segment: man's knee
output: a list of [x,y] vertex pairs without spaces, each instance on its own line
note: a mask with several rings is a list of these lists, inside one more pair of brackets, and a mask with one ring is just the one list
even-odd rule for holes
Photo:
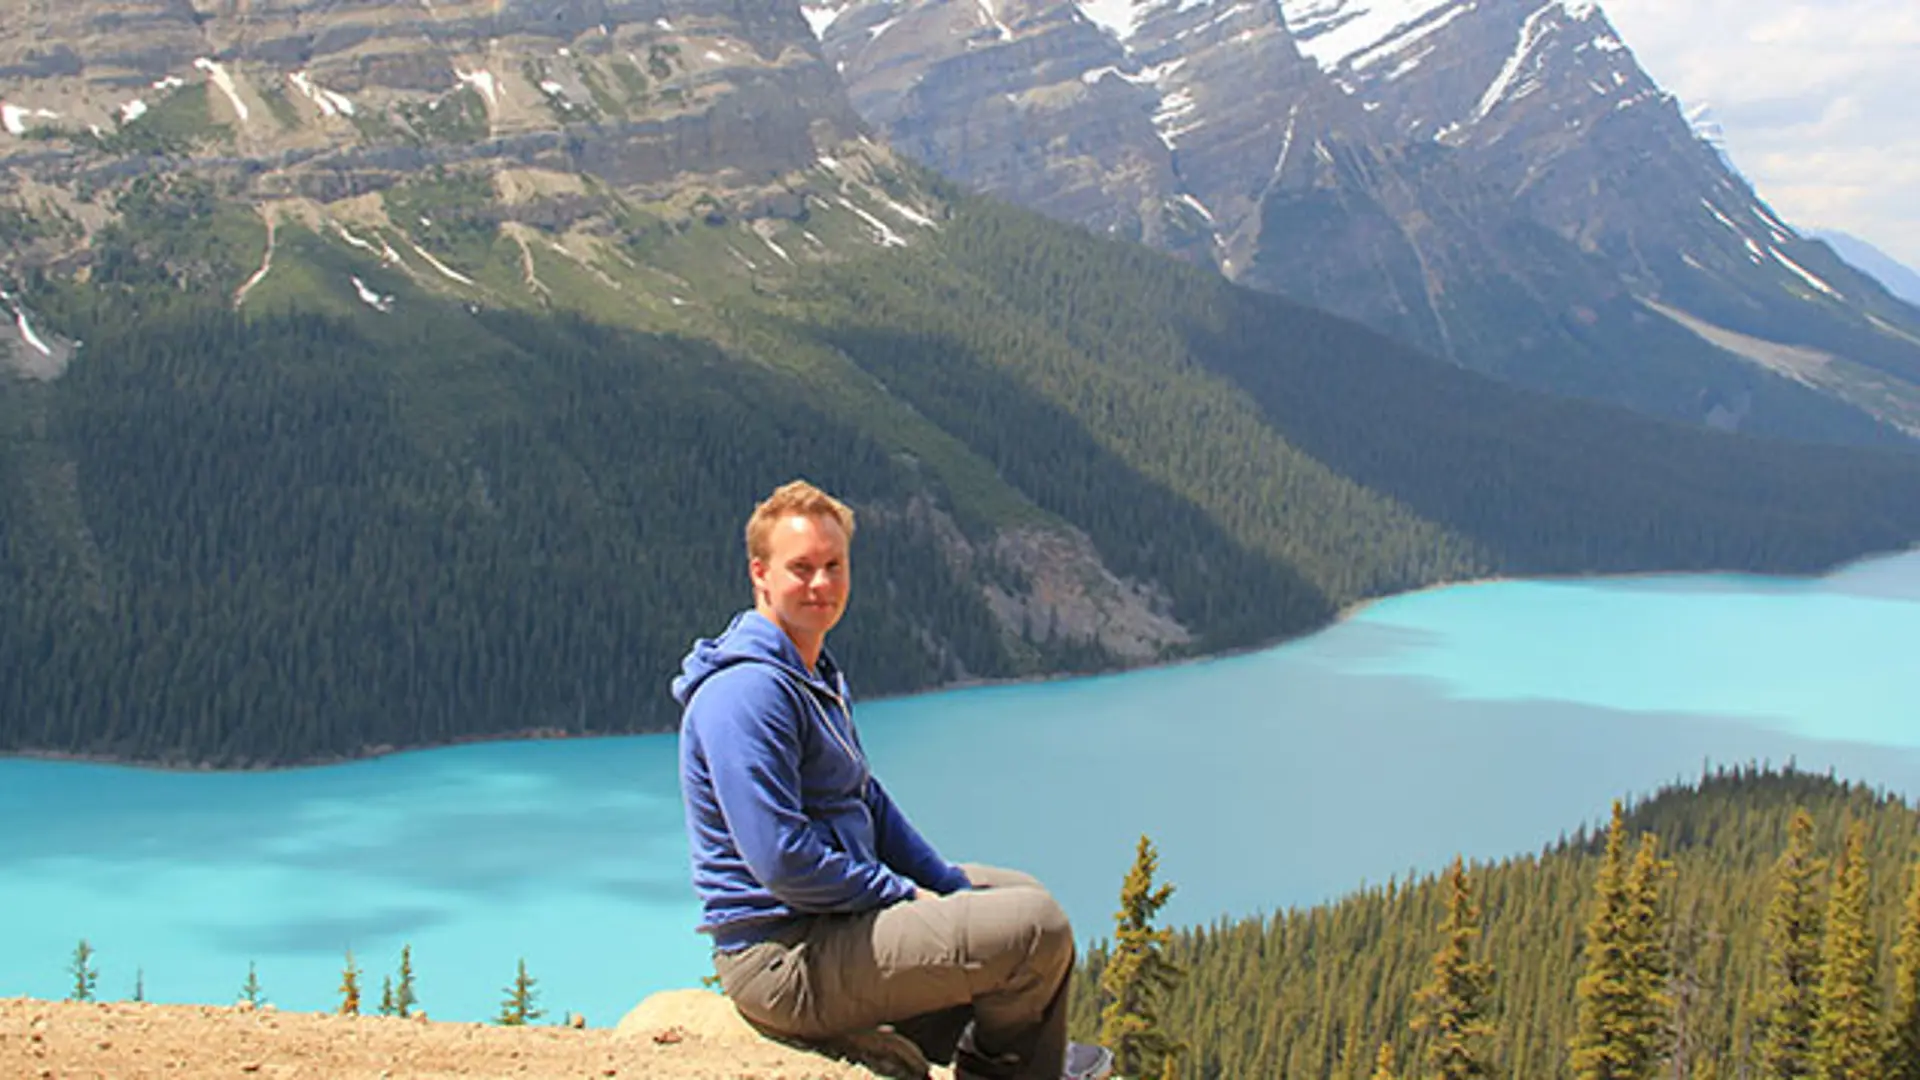
[[1020,890],[1017,919],[1032,935],[1030,949],[1031,963],[1037,970],[1055,974],[1070,970],[1074,960],[1074,944],[1072,928],[1066,912],[1051,894],[1042,889]]

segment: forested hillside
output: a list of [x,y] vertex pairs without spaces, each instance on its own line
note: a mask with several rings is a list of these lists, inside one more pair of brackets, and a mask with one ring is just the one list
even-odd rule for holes
[[[1920,884],[1920,813],[1902,799],[1812,774],[1752,768],[1712,774],[1693,784],[1668,788],[1625,813],[1622,841],[1629,858],[1643,835],[1670,866],[1654,865],[1653,958],[1663,967],[1649,987],[1661,997],[1648,1071],[1576,1072],[1571,1061],[1594,950],[1586,944],[1595,920],[1608,832],[1582,828],[1539,854],[1466,869],[1478,935],[1464,959],[1492,968],[1483,1005],[1492,1029],[1476,1056],[1492,1077],[1533,1080],[1594,1076],[1732,1077],[1817,1074],[1777,1071],[1789,1057],[1810,1069],[1817,1051],[1780,1037],[1782,988],[1790,985],[1804,1005],[1802,1020],[1817,1026],[1819,1013],[1847,1006],[1847,996],[1812,968],[1783,966],[1786,955],[1833,958],[1831,934],[1847,922],[1844,904],[1832,906],[1836,866],[1850,825],[1861,826],[1866,880],[1857,968],[1871,994],[1860,1001],[1875,1055],[1870,1070],[1817,1075],[1888,1076],[1878,1055],[1897,1008],[1913,1009],[1917,985],[1896,991],[1896,947],[1904,930],[1908,953],[1920,946],[1915,887]],[[1247,1077],[1363,1079],[1372,1076],[1377,1046],[1390,1043],[1404,1076],[1435,1075],[1423,1064],[1438,1033],[1413,1029],[1423,987],[1433,983],[1450,899],[1444,874],[1368,888],[1337,903],[1175,932],[1168,953],[1186,974],[1165,1008],[1166,1028],[1189,1047],[1178,1073],[1189,1080]],[[1094,951],[1078,975],[1075,1027],[1092,1035],[1105,949]],[[1812,845],[1784,878],[1781,869],[1799,809],[1810,816]],[[1285,831],[1272,834],[1269,856],[1285,858]],[[1781,907],[1782,881],[1801,890],[1794,904]],[[1920,979],[1918,952],[1897,970]],[[1813,921],[1782,919],[1806,910]]]
[[[82,343],[58,378],[0,377],[0,747],[226,765],[299,761],[508,733],[661,731],[674,720],[664,684],[686,646],[747,600],[737,529],[756,497],[797,474],[844,493],[862,510],[854,608],[835,641],[864,695],[910,691],[962,679],[1096,669],[1251,645],[1316,627],[1359,598],[1477,574],[1683,568],[1807,571],[1920,538],[1920,459],[1898,453],[1789,446],[1698,431],[1515,391],[1417,355],[1348,323],[1235,287],[1160,256],[949,193],[912,244],[834,246],[853,216],[814,214],[806,228],[832,258],[750,262],[737,247],[749,230],[716,213],[665,224],[635,211],[592,260],[499,221],[483,182],[436,174],[382,195],[390,220],[419,221],[437,268],[408,274],[403,232],[315,228],[229,204],[192,178],[140,183],[116,198],[120,219],[90,239],[83,276],[56,267],[13,288],[44,334]],[[877,181],[927,202],[928,181],[905,170]],[[1086,600],[1078,617],[1059,598],[1062,587]]]

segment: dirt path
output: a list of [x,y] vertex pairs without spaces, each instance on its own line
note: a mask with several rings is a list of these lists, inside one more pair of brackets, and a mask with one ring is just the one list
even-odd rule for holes
[[354,1080],[361,1078],[643,1078],[661,1080],[873,1080],[868,1071],[768,1043],[745,1028],[717,994],[685,990],[650,998],[616,1029],[515,1028],[382,1017],[283,1012],[235,1007],[49,1002],[22,998],[0,999],[0,1077],[39,1078],[299,1078]]

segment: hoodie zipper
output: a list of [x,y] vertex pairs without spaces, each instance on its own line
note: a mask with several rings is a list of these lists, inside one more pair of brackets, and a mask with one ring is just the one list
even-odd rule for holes
[[871,770],[863,755],[853,745],[850,738],[851,726],[850,712],[842,695],[832,687],[824,690],[839,708],[849,734],[843,735],[841,729],[832,723],[830,715],[814,694],[813,685],[803,685],[803,690],[807,691],[809,699],[818,711],[825,726],[838,744],[860,770],[861,778],[860,793],[863,800],[867,799]]

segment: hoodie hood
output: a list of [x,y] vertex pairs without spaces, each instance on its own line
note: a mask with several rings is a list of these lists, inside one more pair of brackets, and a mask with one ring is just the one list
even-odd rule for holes
[[756,610],[748,609],[738,614],[717,638],[697,640],[682,662],[681,673],[672,680],[671,689],[674,698],[683,708],[706,680],[720,671],[739,663],[756,662],[774,666],[801,684],[828,695],[841,696],[835,687],[807,668],[791,640],[777,625]]

